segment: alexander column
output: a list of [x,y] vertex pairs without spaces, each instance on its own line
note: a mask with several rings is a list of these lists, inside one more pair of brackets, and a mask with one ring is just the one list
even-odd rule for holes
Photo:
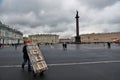
[[76,18],[76,32],[75,43],[81,43],[81,42],[79,34],[79,19],[78,10],[75,18]]

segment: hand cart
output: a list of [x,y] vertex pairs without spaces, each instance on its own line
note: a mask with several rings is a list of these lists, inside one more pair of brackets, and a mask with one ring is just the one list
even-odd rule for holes
[[37,73],[43,74],[44,71],[48,69],[47,65],[41,52],[38,46],[39,45],[33,44],[27,44],[27,49],[30,60],[33,68],[33,74],[35,77]]

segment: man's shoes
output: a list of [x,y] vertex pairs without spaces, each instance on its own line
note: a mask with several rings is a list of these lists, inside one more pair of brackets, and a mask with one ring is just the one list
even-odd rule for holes
[[22,65],[22,69],[24,69],[24,65]]
[[28,68],[28,71],[32,71],[32,70]]

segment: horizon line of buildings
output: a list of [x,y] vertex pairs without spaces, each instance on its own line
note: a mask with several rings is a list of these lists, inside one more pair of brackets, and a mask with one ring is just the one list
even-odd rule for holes
[[[98,33],[84,34],[80,35],[80,39],[81,43],[99,43],[114,42],[120,42],[120,32],[114,32],[110,33]],[[29,37],[28,37],[31,42],[34,43],[65,43],[63,42],[71,43],[75,43],[75,37],[69,38],[59,38],[59,35],[47,34],[37,34],[35,35],[29,35]]]
[[81,39],[81,42],[84,43],[100,43],[113,42],[120,42],[120,32],[112,32],[110,33],[96,33],[86,34],[80,35]]
[[[81,44],[82,43],[98,43],[113,42],[120,42],[120,32],[113,32],[111,33],[99,33],[83,34],[79,35],[80,37]],[[10,28],[8,27],[10,26],[5,25],[0,22],[0,44],[22,44],[24,42],[23,33],[17,30]],[[59,35],[53,34],[36,34],[34,35],[29,35],[28,38],[30,41],[30,42],[35,43],[61,43],[65,42],[70,43],[75,43],[75,36],[71,38],[59,38]]]

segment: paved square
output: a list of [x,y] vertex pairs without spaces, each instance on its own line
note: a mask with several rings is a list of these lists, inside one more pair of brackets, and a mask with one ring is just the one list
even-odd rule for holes
[[33,77],[32,72],[27,72],[27,66],[25,70],[23,70],[21,69],[21,65],[23,60],[22,57],[22,46],[17,48],[17,50],[16,51],[14,47],[5,47],[2,49],[0,49],[0,80],[69,80],[92,80],[120,80],[120,75],[119,77],[120,71],[120,45],[118,44],[113,44],[115,43],[111,44],[111,47],[112,48],[108,49],[106,44],[84,44],[78,45],[74,44],[70,44],[66,45],[68,46],[67,50],[63,50],[62,45],[63,44],[44,45],[40,45],[40,48],[44,56],[49,68],[47,71],[45,71],[44,75],[38,75],[37,77]]

